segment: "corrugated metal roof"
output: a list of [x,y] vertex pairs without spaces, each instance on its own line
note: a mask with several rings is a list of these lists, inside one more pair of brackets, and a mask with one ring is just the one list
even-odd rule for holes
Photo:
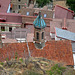
[[56,32],[56,36],[59,37],[70,40],[75,41],[75,33],[65,30],[55,27]]

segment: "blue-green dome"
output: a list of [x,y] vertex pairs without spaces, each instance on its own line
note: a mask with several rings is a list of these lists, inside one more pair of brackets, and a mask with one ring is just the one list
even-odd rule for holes
[[44,18],[43,20],[40,12],[39,14],[33,23],[35,28],[45,28],[46,26],[46,22],[45,24]]

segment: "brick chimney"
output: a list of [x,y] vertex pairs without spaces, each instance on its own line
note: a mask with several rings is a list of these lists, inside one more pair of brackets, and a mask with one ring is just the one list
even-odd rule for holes
[[67,30],[67,26],[66,28],[67,23],[67,19],[65,17],[62,22],[63,22],[63,25],[62,29]]

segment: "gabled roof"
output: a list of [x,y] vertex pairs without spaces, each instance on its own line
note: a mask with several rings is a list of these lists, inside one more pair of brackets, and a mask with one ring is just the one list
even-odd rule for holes
[[66,39],[73,41],[75,41],[75,33],[65,30],[55,27],[56,38],[57,37],[58,37]]
[[0,0],[0,13],[7,13],[8,8],[10,3],[10,0]]
[[72,13],[73,13],[75,12],[71,10],[63,7],[59,5],[56,5],[56,6],[66,10]]
[[45,28],[46,27],[46,23],[45,22],[43,18],[42,20],[41,12],[39,12],[39,14],[33,23],[35,28]]
[[[45,46],[42,50],[38,49],[35,48],[34,43],[31,42],[30,44],[30,42],[28,43],[31,54],[31,56],[36,57],[42,57],[53,60],[66,63],[66,65],[74,65],[73,59],[73,55],[72,50],[71,41],[66,40],[62,40],[60,41],[50,41],[45,43]],[[29,56],[28,51],[27,44],[25,43],[13,43],[9,44],[4,44],[2,49],[1,47],[0,50],[0,61],[3,61],[7,59],[5,58],[10,58],[8,59],[12,58],[15,58],[15,54],[17,51],[18,56],[16,57],[28,57]]]

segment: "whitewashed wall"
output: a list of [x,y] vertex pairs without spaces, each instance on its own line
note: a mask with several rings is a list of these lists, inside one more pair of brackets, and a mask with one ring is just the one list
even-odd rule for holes
[[55,34],[51,33],[50,34],[51,38],[55,38]]

